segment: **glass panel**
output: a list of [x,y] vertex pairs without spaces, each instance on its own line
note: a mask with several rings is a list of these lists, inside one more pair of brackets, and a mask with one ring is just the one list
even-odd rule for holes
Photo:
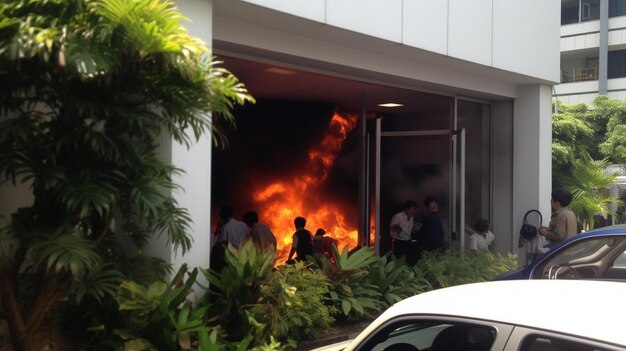
[[520,351],[575,351],[599,351],[610,350],[607,348],[600,347],[596,345],[591,345],[587,342],[582,340],[576,340],[557,338],[551,336],[531,335],[524,338]]
[[618,50],[614,51],[609,51],[608,56],[608,70],[607,75],[609,79],[626,77],[626,50]]
[[457,113],[457,128],[466,130],[465,157],[465,224],[472,227],[479,218],[490,220],[490,181],[491,174],[490,170],[491,150],[491,105],[463,100],[458,100]]
[[453,109],[454,99],[450,97],[444,96],[420,93],[422,94],[416,95],[416,99],[420,99],[420,105],[418,109],[406,114],[385,114],[382,120],[382,131],[406,131],[429,130],[449,130],[451,127],[451,123],[453,115]]
[[561,8],[561,23],[562,25],[574,23],[579,23],[579,0],[563,0]]
[[585,81],[598,80],[599,64],[598,57],[567,57],[561,59],[561,82],[564,83]]
[[610,0],[609,3],[609,17],[613,17],[622,16],[626,15],[626,0]]
[[450,177],[449,173],[450,165],[450,135],[437,136],[381,137],[380,198],[380,227],[381,231],[380,242],[380,253],[383,254],[391,250],[391,242],[389,230],[389,224],[393,215],[401,211],[404,203],[410,199],[418,203],[418,211],[415,222],[421,222],[426,210],[422,202],[426,196],[435,196],[439,203],[439,212],[443,221],[446,238],[449,238],[449,200],[450,194],[449,185]]
[[441,321],[400,321],[383,327],[373,333],[367,342],[358,349],[361,350],[386,351],[407,351],[430,350],[434,351],[451,350],[489,350],[495,341],[497,333],[496,329],[490,326]]
[[596,20],[598,20],[600,16],[600,0],[582,0],[581,22]]
[[577,269],[595,266],[602,267],[611,264],[606,262],[609,257],[614,257],[619,253],[623,252],[623,247],[622,242],[626,239],[621,236],[616,238],[597,238],[585,240],[577,242],[554,253],[552,258],[537,268],[533,274],[533,278],[547,278],[550,270],[559,267],[573,266]]

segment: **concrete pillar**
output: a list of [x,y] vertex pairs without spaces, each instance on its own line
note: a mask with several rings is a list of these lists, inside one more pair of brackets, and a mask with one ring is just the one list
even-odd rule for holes
[[[169,136],[163,135],[160,141],[160,153],[163,158],[169,161],[178,168],[184,170],[183,174],[174,178],[174,182],[181,186],[183,190],[174,190],[172,194],[180,206],[188,210],[193,221],[190,233],[193,239],[193,243],[191,249],[183,255],[182,252],[174,250],[172,246],[165,241],[166,238],[154,238],[145,250],[146,254],[157,256],[171,263],[175,271],[184,263],[188,264],[190,268],[199,267],[208,268],[210,260],[210,234],[211,172],[211,158],[212,142],[210,136],[205,136],[188,148],[174,141]],[[177,1],[177,5],[184,15],[191,19],[191,23],[185,23],[190,33],[202,39],[210,45],[212,38],[212,1],[187,0],[185,1]],[[203,276],[199,274],[199,283],[206,286],[206,282]]]
[[600,12],[599,55],[599,95],[606,95],[608,91],[608,36],[609,8],[609,0],[600,0]]
[[[551,85],[537,85],[518,86],[518,97],[514,102],[513,167],[513,230],[515,238],[519,238],[519,230],[521,226],[521,221],[525,212],[531,209],[538,209],[543,214],[543,225],[547,225],[550,219],[551,167],[552,118],[551,105]],[[526,264],[526,254],[540,250],[545,244],[544,238],[539,236],[533,245],[526,245],[524,249],[519,251],[521,264]],[[537,220],[534,216],[529,223],[537,225]]]
[[512,217],[513,211],[512,207],[514,202],[512,197],[513,185],[513,100],[495,101],[493,105],[492,150],[492,216],[491,214],[493,231],[497,239],[495,242],[495,251],[504,254],[510,252],[516,252],[519,227],[515,230],[518,225],[519,220]]

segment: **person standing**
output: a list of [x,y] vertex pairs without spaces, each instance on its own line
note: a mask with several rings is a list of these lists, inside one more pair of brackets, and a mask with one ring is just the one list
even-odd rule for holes
[[313,256],[317,259],[323,257],[330,258],[332,254],[332,245],[336,244],[335,240],[328,236],[325,236],[326,232],[323,228],[319,228],[316,232],[314,237],[312,238]]
[[414,201],[410,201],[405,202],[403,210],[392,217],[390,225],[390,231],[393,242],[392,249],[393,255],[397,258],[404,256],[409,256],[411,248],[411,233],[414,223],[414,217],[417,211],[417,205]]
[[493,242],[495,238],[494,234],[490,230],[490,223],[485,219],[478,219],[475,224],[473,230],[466,226],[466,232],[470,234],[468,242],[468,249],[473,252],[482,251],[489,251],[490,247]]
[[[418,244],[421,249],[419,251],[441,251],[445,250],[443,241],[444,237],[443,223],[440,216],[439,211],[438,202],[436,198],[431,196],[425,198],[424,202],[427,212],[424,218],[417,237]],[[418,254],[418,259],[422,255]]]
[[221,272],[226,265],[226,251],[229,243],[236,247],[240,246],[244,240],[248,237],[250,230],[246,224],[233,218],[233,209],[229,206],[223,206],[220,211],[220,220],[215,233],[216,241],[211,250],[210,259],[210,268],[217,272]]
[[293,240],[291,249],[288,257],[287,262],[291,262],[292,259],[295,253],[296,255],[296,261],[303,261],[307,259],[307,256],[313,256],[312,240],[311,233],[305,229],[306,223],[306,219],[302,217],[298,217],[294,219],[294,224],[296,231],[293,235],[292,240]]
[[545,247],[550,248],[555,246],[559,243],[577,234],[578,233],[577,220],[573,211],[568,207],[572,200],[572,197],[570,193],[564,190],[556,190],[551,195],[551,206],[553,211],[549,227],[543,226],[539,228],[539,234],[545,237],[548,241],[548,243]]
[[223,206],[220,211],[220,220],[222,224],[217,231],[217,242],[227,242],[238,248],[247,238],[250,232],[250,228],[243,222],[235,219],[233,216],[234,210],[229,206]]
[[258,223],[258,215],[255,211],[251,211],[244,214],[243,220],[248,226],[251,230],[251,238],[256,247],[264,250],[271,249],[276,250],[277,244],[276,238],[268,226],[263,224]]

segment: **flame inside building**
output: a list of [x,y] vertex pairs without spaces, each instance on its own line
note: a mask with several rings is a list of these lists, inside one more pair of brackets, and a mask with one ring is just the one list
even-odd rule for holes
[[334,164],[337,157],[349,132],[357,125],[357,114],[334,112],[325,135],[320,144],[311,148],[308,153],[308,163],[302,173],[292,177],[275,181],[255,192],[253,198],[259,210],[260,220],[272,229],[277,238],[279,260],[286,257],[291,246],[294,229],[293,221],[296,216],[304,216],[307,220],[307,228],[314,233],[317,227],[325,229],[329,236],[337,240],[340,247],[347,245],[353,248],[357,243],[357,230],[346,223],[345,216],[340,208],[329,199],[321,199],[317,196],[319,187],[327,178],[330,169]]
[[[213,214],[217,215],[220,206],[227,204],[234,206],[236,219],[240,219],[244,212],[251,210],[258,212],[260,223],[268,225],[277,238],[278,253],[277,264],[285,262],[291,246],[295,218],[301,216],[307,219],[306,227],[313,235],[318,228],[323,228],[329,236],[336,240],[340,249],[347,245],[350,249],[357,245],[357,215],[356,156],[352,150],[356,141],[356,136],[350,133],[357,126],[358,114],[334,109],[330,106],[318,104],[295,104],[282,101],[265,101],[239,111],[237,129],[228,133],[229,145],[225,150],[215,149],[213,160]],[[213,229],[218,218],[213,218]]]

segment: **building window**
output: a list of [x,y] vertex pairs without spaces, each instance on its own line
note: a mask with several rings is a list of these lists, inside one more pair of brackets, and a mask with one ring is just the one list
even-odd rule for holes
[[566,83],[586,81],[598,80],[598,57],[587,58],[583,57],[581,58],[576,58],[562,59],[561,64],[561,83]]
[[613,17],[622,16],[626,15],[626,0],[609,0],[609,17]]
[[618,50],[614,51],[609,51],[608,56],[608,69],[607,76],[609,79],[626,77],[626,50]]
[[580,14],[579,7],[580,0],[562,0],[561,19],[561,24],[564,25],[574,23],[578,23]]
[[561,15],[561,25],[597,20],[600,18],[600,0],[562,0]]
[[581,22],[589,21],[594,20],[598,20],[600,16],[600,0],[583,0],[581,3]]

